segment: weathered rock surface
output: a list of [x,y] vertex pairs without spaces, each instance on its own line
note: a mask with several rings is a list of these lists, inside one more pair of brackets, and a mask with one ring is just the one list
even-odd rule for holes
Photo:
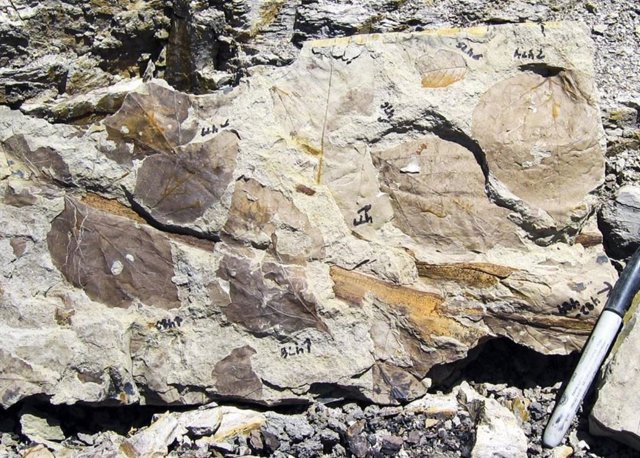
[[640,187],[629,184],[618,189],[616,197],[612,204],[604,207],[601,220],[605,229],[608,233],[608,238],[611,251],[619,256],[623,256],[631,254],[640,246]]
[[45,414],[34,409],[22,409],[20,417],[21,433],[27,437],[32,441],[36,443],[47,443],[51,441],[61,441],[65,439],[63,431],[57,419],[49,417]]
[[[270,405],[330,397],[366,399],[385,404],[405,403],[426,394],[431,368],[463,358],[482,339],[502,336],[546,354],[565,354],[581,347],[616,275],[593,228],[594,198],[588,193],[604,179],[603,138],[593,84],[590,41],[582,28],[572,23],[435,30],[412,34],[375,35],[306,43],[296,61],[287,68],[258,68],[237,88],[204,96],[187,96],[157,80],[133,88],[115,113],[101,120],[91,110],[103,96],[92,97],[82,115],[93,121],[83,127],[51,123],[5,108],[0,109],[1,192],[0,231],[1,365],[15,377],[0,380],[0,402],[6,407],[34,394],[50,395],[53,403],[200,404],[215,399],[237,399]],[[561,180],[569,171],[581,171],[580,179]],[[509,117],[494,118],[500,107],[509,108]]]
[[637,310],[638,300],[636,297],[633,309],[628,312],[626,323],[617,340],[603,371],[603,378],[600,383],[597,392],[597,400],[591,412],[589,420],[590,430],[594,434],[612,437],[635,448],[640,450],[640,426],[637,418],[637,405],[629,395],[640,389],[640,366],[636,360],[637,350],[640,343],[640,330],[638,326],[638,315]]
[[0,103],[16,107],[25,104],[40,104],[54,99],[61,94],[72,95],[107,86],[131,77],[140,76],[150,61],[156,61],[166,43],[170,26],[170,19],[165,13],[165,2],[154,0],[138,2],[111,2],[105,1],[83,2],[64,1],[60,2],[34,2],[23,0],[13,0],[0,4]]
[[476,440],[471,454],[472,458],[515,457],[527,457],[527,440],[525,434],[519,426],[514,413],[494,399],[488,399],[481,396],[467,384],[463,382],[460,388],[460,397],[470,411],[477,416]]

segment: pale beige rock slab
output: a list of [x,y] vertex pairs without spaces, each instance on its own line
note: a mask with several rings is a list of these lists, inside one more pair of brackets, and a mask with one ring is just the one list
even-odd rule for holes
[[503,457],[526,458],[528,445],[527,438],[514,414],[507,408],[494,399],[483,397],[465,382],[460,385],[458,395],[465,406],[477,417],[476,438],[471,454],[471,458],[494,458]]
[[[504,336],[545,353],[565,354],[581,347],[616,275],[598,242],[569,244],[585,223],[577,220],[562,234],[553,218],[504,185],[491,191],[492,180],[473,132],[473,109],[496,82],[533,72],[512,52],[526,43],[545,45],[544,65],[591,74],[589,42],[578,26],[568,24],[546,26],[546,37],[537,26],[512,26],[361,37],[306,44],[297,63],[282,69],[256,69],[246,81],[230,92],[194,97],[177,94],[158,82],[142,87],[131,99],[147,107],[140,114],[130,102],[120,114],[86,128],[54,124],[0,108],[0,149],[11,162],[0,185],[0,275],[3,358],[17,375],[36,374],[31,383],[3,380],[1,401],[5,407],[33,394],[51,394],[54,402],[202,403],[228,396],[268,404],[295,402],[325,395],[320,389],[341,387],[381,403],[405,402],[424,393],[430,381],[424,378],[433,365],[460,359],[482,337]],[[107,221],[116,216],[132,219],[131,228],[146,222],[128,207],[135,200],[136,184],[153,147],[169,157],[185,148],[195,150],[222,135],[237,139],[237,163],[221,199],[194,222],[168,229],[212,238],[220,230],[219,243],[162,231],[169,244],[173,272],[163,277],[177,297],[165,311],[144,298],[117,310],[110,301],[71,286],[56,268],[44,241],[68,194],[96,208]],[[278,312],[297,311],[298,321],[273,317],[256,298],[266,290],[271,307],[280,294],[290,302]],[[407,187],[412,210],[409,225],[401,222],[391,192]],[[351,273],[340,284],[330,265]],[[253,226],[244,221],[259,209],[262,223]],[[105,275],[121,274],[119,265],[111,262]],[[546,229],[546,247],[532,242]],[[84,196],[84,187],[100,191],[100,196]],[[235,219],[225,229],[236,196]],[[240,370],[226,378],[224,372],[237,363]],[[158,223],[177,224],[177,219],[165,218]],[[58,181],[79,188],[60,189]],[[422,206],[434,211],[417,215]],[[391,165],[384,171],[379,157]],[[238,380],[248,382],[234,392]],[[455,195],[464,185],[466,195]]]
[[21,454],[22,458],[54,458],[55,455],[44,446],[44,445],[40,444],[33,447],[27,449]]
[[604,149],[601,141],[602,133],[598,107],[593,102],[594,93],[593,82],[570,69],[553,76],[543,76],[536,74],[523,74],[501,81],[487,91],[481,98],[473,114],[473,128],[474,136],[486,154],[489,170],[515,194],[526,202],[547,212],[562,226],[569,224],[571,217],[587,213],[583,203],[585,195],[594,189],[602,182],[604,166]]
[[42,412],[34,410],[23,410],[20,416],[21,433],[27,437],[32,441],[36,443],[47,443],[50,441],[61,441],[65,439],[65,435],[58,421],[52,417],[48,416]]
[[125,455],[139,458],[167,456],[169,446],[179,437],[186,433],[186,429],[173,414],[168,412],[163,414],[153,423],[147,428],[137,433],[127,440],[120,446],[120,449]]

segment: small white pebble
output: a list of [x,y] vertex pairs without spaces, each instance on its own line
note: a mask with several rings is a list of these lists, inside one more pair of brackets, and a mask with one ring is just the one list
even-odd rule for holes
[[117,260],[112,263],[111,269],[110,269],[112,274],[116,276],[121,274],[123,270],[123,265],[121,261]]
[[409,173],[413,174],[420,173],[421,169],[420,165],[416,159],[414,159],[411,161],[405,166],[400,169],[400,172],[405,173]]

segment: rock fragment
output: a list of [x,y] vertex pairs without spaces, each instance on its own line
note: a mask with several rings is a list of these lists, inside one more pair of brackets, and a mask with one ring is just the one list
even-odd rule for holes
[[463,402],[472,413],[477,416],[476,440],[471,453],[472,458],[486,458],[504,456],[523,458],[527,456],[527,439],[513,413],[493,399],[482,397],[465,382],[460,385],[459,395]]
[[636,410],[634,402],[631,402],[628,393],[640,388],[640,366],[636,361],[634,357],[640,344],[640,331],[638,327],[638,316],[637,309],[638,299],[636,296],[632,309],[627,312],[627,320],[611,351],[608,359],[605,363],[605,369],[597,390],[597,400],[590,414],[589,421],[590,431],[594,434],[611,437],[636,449],[640,449],[640,429],[635,414]]
[[629,184],[619,188],[616,195],[615,201],[605,206],[602,211],[602,221],[610,241],[609,246],[613,253],[618,256],[630,256],[640,244],[640,225],[638,218],[640,214],[640,187]]
[[28,408],[21,411],[20,419],[21,433],[26,436],[35,443],[46,444],[51,441],[55,441],[59,442],[65,440],[65,435],[58,420],[42,412],[32,408]]

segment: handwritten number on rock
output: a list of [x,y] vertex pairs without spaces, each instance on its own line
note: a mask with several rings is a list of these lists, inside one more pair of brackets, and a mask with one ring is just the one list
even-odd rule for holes
[[483,56],[483,54],[476,54],[472,47],[466,43],[462,42],[458,42],[455,46],[468,56],[475,60],[480,60]]
[[179,315],[173,319],[165,318],[156,322],[155,325],[156,329],[160,331],[162,330],[166,330],[175,328],[180,327],[183,320]]
[[214,124],[211,125],[211,127],[202,127],[201,130],[201,136],[205,136],[213,133],[214,134],[218,132],[221,129],[225,128],[229,126],[229,121],[227,118],[224,123],[222,123],[219,127]]
[[536,49],[526,49],[521,51],[520,48],[516,48],[513,55],[513,59],[544,59],[545,55],[542,48]]
[[281,347],[280,352],[281,357],[285,359],[291,356],[295,356],[305,354],[309,354],[311,350],[311,340],[307,337],[302,343],[298,343],[290,344]]

